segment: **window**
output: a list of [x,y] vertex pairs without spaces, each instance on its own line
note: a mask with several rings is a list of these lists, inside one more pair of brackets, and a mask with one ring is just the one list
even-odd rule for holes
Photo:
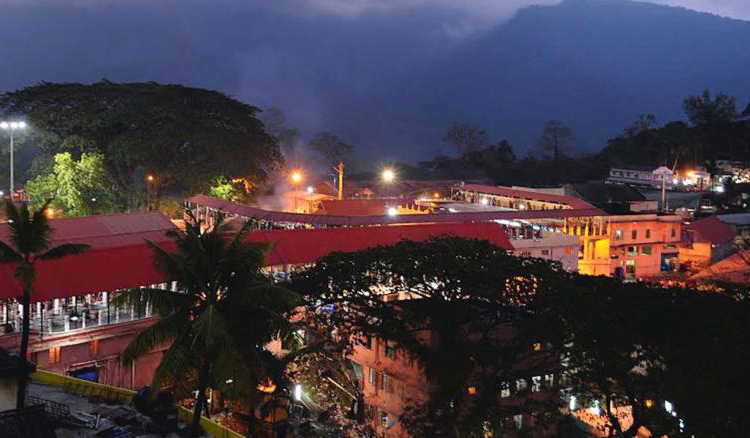
[[361,381],[363,377],[363,367],[357,363],[352,361],[350,361],[354,373],[357,379],[357,381]]
[[377,372],[374,368],[369,368],[368,377],[368,383],[372,385],[376,385],[377,381]]
[[541,390],[541,383],[542,377],[540,376],[533,376],[532,379],[532,386],[531,388],[532,392],[537,392]]
[[511,397],[510,396],[510,386],[508,382],[503,382],[502,381],[500,394],[501,398]]
[[615,230],[615,240],[622,240],[623,236],[622,230]]
[[550,254],[550,250],[548,249],[545,249],[541,250],[542,257],[543,256],[549,256]]
[[91,356],[95,356],[98,354],[99,350],[99,340],[92,340],[89,345],[89,352]]
[[393,359],[395,359],[396,353],[396,348],[393,342],[391,341],[385,341],[385,354],[388,358]]
[[644,245],[640,247],[642,256],[643,255],[651,255],[652,253],[652,246],[650,245]]
[[631,230],[631,239],[633,240],[637,239],[638,233],[637,234],[637,229],[633,229],[635,230]]
[[676,227],[672,226],[674,227],[671,227],[671,229],[670,234],[673,239],[676,235]]
[[518,379],[516,382],[516,389],[517,391],[521,391],[527,388],[527,382],[523,379]]
[[520,255],[522,257],[530,257],[531,255],[530,251],[522,251]]
[[636,246],[628,246],[627,249],[627,255],[630,256],[635,256],[636,254]]
[[523,415],[522,415],[518,414],[520,415],[515,415],[513,418],[516,427],[519,431],[523,426]]
[[380,424],[382,428],[388,428],[389,426],[389,422],[388,415],[385,411],[381,411],[380,420]]
[[542,349],[542,344],[540,343],[534,343],[533,346],[533,351],[541,351]]
[[651,231],[650,229],[646,229],[645,232],[645,237],[646,239],[650,239],[651,237]]
[[51,364],[55,364],[60,362],[61,360],[61,347],[57,346],[59,347],[51,347],[49,351],[49,363]]
[[554,384],[554,374],[546,374],[544,377],[544,386],[547,388],[552,388]]
[[391,378],[387,373],[382,373],[380,384],[380,389],[385,391],[390,392],[392,391]]

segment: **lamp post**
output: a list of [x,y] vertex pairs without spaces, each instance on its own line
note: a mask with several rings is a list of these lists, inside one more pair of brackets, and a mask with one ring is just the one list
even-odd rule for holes
[[10,170],[9,195],[13,200],[14,188],[14,134],[15,130],[21,130],[26,128],[26,123],[22,121],[14,121],[8,122],[3,120],[0,124],[0,129],[6,130],[10,131]]
[[299,184],[303,179],[303,173],[299,170],[294,170],[291,175],[291,179],[294,185],[294,212],[297,213],[297,201],[299,188]]
[[[396,176],[394,170],[389,168],[385,168],[382,172],[381,176],[382,180],[386,185],[387,187],[391,185],[391,184],[395,179]],[[387,194],[390,194],[390,190],[386,190]]]
[[149,173],[146,177],[146,208],[147,212],[151,211],[151,195],[150,193],[151,189],[151,185],[154,180],[154,176],[150,174]]

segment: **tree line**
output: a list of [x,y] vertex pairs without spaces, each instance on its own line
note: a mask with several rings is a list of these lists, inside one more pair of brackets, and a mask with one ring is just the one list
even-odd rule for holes
[[453,122],[441,141],[455,150],[457,158],[440,153],[431,160],[420,162],[418,166],[403,165],[403,173],[419,177],[429,177],[441,179],[487,180],[495,184],[539,186],[590,181],[605,178],[611,166],[618,165],[666,166],[678,169],[686,167],[703,166],[712,171],[717,160],[731,160],[750,161],[750,104],[740,112],[735,98],[722,93],[713,95],[707,90],[698,95],[689,96],[682,102],[686,121],[672,121],[660,124],[654,114],[642,114],[620,134],[610,139],[601,151],[593,153],[576,152],[574,131],[561,120],[550,120],[544,124],[537,140],[525,156],[519,158],[509,140],[502,139],[495,143],[490,140],[485,129],[468,123]]

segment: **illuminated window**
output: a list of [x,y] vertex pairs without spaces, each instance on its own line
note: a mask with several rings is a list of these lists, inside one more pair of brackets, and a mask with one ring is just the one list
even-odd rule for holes
[[533,376],[532,379],[532,386],[531,388],[532,392],[537,392],[541,390],[541,383],[542,377],[540,376]]
[[388,415],[384,410],[383,412],[382,410],[380,419],[381,427],[386,428],[388,428],[389,423],[388,419]]
[[368,383],[372,385],[376,385],[377,379],[377,371],[374,369],[373,368],[369,368],[368,379]]
[[98,354],[99,350],[99,340],[92,340],[89,345],[89,352],[91,356],[95,356]]
[[55,364],[60,362],[61,360],[61,347],[57,346],[59,347],[51,347],[49,351],[49,363],[51,364]]
[[546,374],[544,377],[544,384],[546,388],[552,388],[554,384],[554,374]]
[[469,395],[475,395],[477,391],[477,388],[473,386],[469,386],[467,390]]
[[500,396],[503,398],[510,397],[510,386],[508,382],[502,382],[501,387]]
[[523,390],[527,388],[527,382],[523,379],[518,379],[516,382],[516,390],[519,391]]
[[627,255],[630,256],[635,256],[636,254],[636,246],[628,246],[627,249]]
[[615,233],[615,240],[622,240],[623,236],[622,230],[616,230]]
[[533,346],[533,350],[536,351],[541,351],[542,349],[542,344],[540,343],[534,343]]

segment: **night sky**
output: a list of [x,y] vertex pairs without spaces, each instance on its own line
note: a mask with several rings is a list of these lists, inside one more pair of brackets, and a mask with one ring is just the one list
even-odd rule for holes
[[[158,81],[213,88],[260,107],[280,107],[294,125],[299,126],[306,135],[324,129],[348,131],[331,107],[353,97],[364,96],[395,78],[409,75],[463,42],[475,38],[511,17],[519,8],[531,4],[556,4],[553,0],[267,0],[213,0],[209,1],[179,0],[149,1],[137,0],[0,0],[0,92],[44,81],[92,82],[104,78],[114,81]],[[659,0],[664,4],[676,5],[750,21],[750,0]],[[397,159],[400,151],[392,150],[392,155]]]

